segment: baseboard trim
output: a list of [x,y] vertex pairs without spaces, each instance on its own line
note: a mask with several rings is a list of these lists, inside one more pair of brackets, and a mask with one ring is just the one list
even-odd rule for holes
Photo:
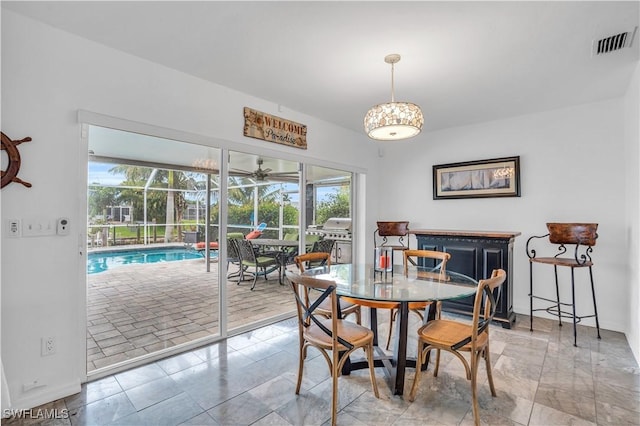
[[52,386],[45,389],[32,395],[30,392],[22,397],[16,398],[12,395],[10,408],[13,410],[25,409],[25,410],[34,408],[39,406],[77,393],[81,391],[81,383],[79,379],[72,382],[54,387]]

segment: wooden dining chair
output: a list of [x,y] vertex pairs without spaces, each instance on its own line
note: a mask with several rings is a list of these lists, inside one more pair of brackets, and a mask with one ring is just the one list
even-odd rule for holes
[[[472,323],[463,323],[455,320],[439,319],[430,321],[418,330],[418,356],[416,362],[415,375],[409,398],[410,401],[414,402],[421,374],[421,367],[426,361],[428,353],[433,349],[449,351],[464,364],[467,380],[471,380],[472,404],[475,425],[480,425],[480,417],[477,396],[477,374],[481,357],[485,359],[488,380],[492,396],[496,396],[491,369],[489,339],[489,326],[494,316],[501,291],[501,285],[505,282],[506,273],[503,269],[493,271],[491,278],[479,282],[474,302]],[[437,377],[439,366],[439,350],[434,370],[434,377]],[[470,361],[466,359],[462,352],[470,352]]]
[[[296,256],[294,260],[301,274],[304,272],[309,264],[326,266],[330,268],[331,264],[331,254],[324,252],[315,252]],[[345,301],[341,298],[339,298],[339,307],[343,318],[351,314],[355,314],[357,324],[361,324],[361,310],[359,305]],[[325,299],[316,309],[318,314],[330,318],[331,314],[331,307],[329,299]]]
[[[338,306],[338,300],[335,282],[301,275],[287,271],[287,275],[296,301],[299,335],[299,363],[296,389],[295,393],[299,395],[301,386],[304,363],[309,346],[317,348],[323,356],[330,369],[332,380],[331,424],[336,425],[338,401],[338,380],[343,366],[351,353],[360,348],[364,350],[368,362],[371,382],[374,395],[379,398],[374,368],[373,347],[374,334],[370,329],[349,321],[339,319]],[[327,299],[331,307],[330,319],[318,312],[317,305]],[[321,296],[314,300],[310,297],[310,293],[317,293],[321,291]]]
[[[452,256],[448,253],[430,250],[405,249],[403,253],[404,276],[407,277],[411,267],[430,269],[429,272],[424,272],[424,274],[430,274],[434,277],[444,280],[446,269],[446,264]],[[424,321],[423,313],[425,309],[432,302],[410,302],[409,309],[420,317]],[[393,329],[393,324],[397,315],[398,310],[394,306],[391,310],[390,314],[389,331],[387,339],[386,348],[388,351],[390,343]],[[436,308],[436,318],[440,318],[441,303],[437,301]],[[420,271],[416,274],[420,277]]]

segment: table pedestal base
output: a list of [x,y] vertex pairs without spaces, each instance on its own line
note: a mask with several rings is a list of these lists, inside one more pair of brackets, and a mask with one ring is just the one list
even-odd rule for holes
[[[403,395],[406,367],[415,368],[416,364],[416,359],[412,357],[407,357],[407,340],[409,309],[408,302],[401,302],[396,319],[396,327],[394,341],[394,348],[393,355],[386,354],[378,345],[377,312],[376,308],[370,308],[370,325],[371,329],[374,333],[374,367],[383,367],[391,389],[394,395]],[[369,368],[366,359],[352,362],[348,359],[342,370],[342,375],[349,375],[351,370],[355,370]],[[427,308],[429,312],[425,316],[426,322],[435,318],[435,309],[431,309],[431,304]],[[427,369],[429,358],[422,366],[423,371]]]

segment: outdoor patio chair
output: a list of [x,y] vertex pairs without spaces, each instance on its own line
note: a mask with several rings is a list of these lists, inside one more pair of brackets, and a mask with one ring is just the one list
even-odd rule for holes
[[[285,262],[286,265],[294,263],[294,259],[299,253],[298,247],[287,247],[283,252],[286,257]],[[298,241],[298,233],[284,233],[283,239],[287,241]]]
[[[328,239],[323,239],[318,241],[314,242],[311,248],[307,253],[325,253],[331,256],[333,248],[335,241]],[[307,261],[307,268],[322,266],[325,262],[311,261]]]
[[[242,278],[242,268],[240,260],[240,256],[238,247],[236,243],[237,239],[227,237],[227,269],[228,273],[227,275],[227,279],[234,278],[238,278],[239,282]],[[230,265],[238,266],[238,272],[230,272],[229,269]]]
[[313,248],[313,244],[321,239],[321,235],[306,235],[305,238],[305,246],[306,252],[311,252],[312,248]]
[[[248,273],[253,274],[253,281],[251,290],[254,290],[258,275],[263,275],[266,281],[268,273],[280,268],[280,264],[275,257],[258,255],[255,250],[250,240],[241,239],[234,240],[238,248],[238,252],[240,259],[240,279],[239,283],[244,280],[244,275]],[[255,272],[249,272],[248,268],[255,268]]]
[[331,239],[323,239],[318,241],[314,242],[311,250],[312,253],[322,252],[331,254],[334,246],[335,241]]

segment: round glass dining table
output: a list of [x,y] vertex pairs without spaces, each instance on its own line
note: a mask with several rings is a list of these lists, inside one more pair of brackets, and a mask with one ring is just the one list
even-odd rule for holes
[[[435,268],[421,267],[410,267],[406,278],[403,271],[399,269],[392,271],[375,271],[373,265],[357,264],[334,264],[330,268],[320,267],[307,270],[303,274],[335,282],[337,295],[348,297],[353,303],[360,303],[370,308],[370,325],[374,333],[374,344],[376,348],[376,366],[384,366],[394,395],[403,395],[406,367],[415,367],[415,360],[407,357],[407,338],[410,302],[431,302],[457,299],[467,297],[475,294],[478,282],[469,276],[454,272],[439,273]],[[398,306],[393,354],[390,358],[378,347],[377,318],[376,302],[395,302]],[[346,363],[343,374],[348,374],[352,369],[367,368],[366,361]],[[425,322],[434,318],[435,309],[428,309],[424,316]]]

